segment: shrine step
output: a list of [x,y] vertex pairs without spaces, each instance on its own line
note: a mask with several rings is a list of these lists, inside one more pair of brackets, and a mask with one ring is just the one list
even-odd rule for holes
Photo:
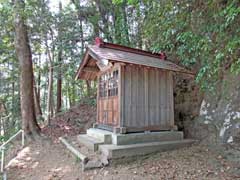
[[113,133],[109,131],[96,128],[90,128],[88,129],[87,130],[87,135],[94,138],[98,139],[104,142],[104,144],[111,144],[112,142],[112,135]]
[[155,142],[147,143],[143,143],[127,145],[100,145],[99,148],[103,155],[105,155],[107,159],[113,159],[125,157],[135,156],[140,155],[144,155],[156,152],[161,152],[165,151],[172,150],[189,146],[195,142],[195,140],[188,139],[184,139],[184,140],[173,141]]
[[104,144],[104,141],[98,139],[90,136],[86,134],[80,134],[82,135],[78,135],[77,138],[78,142],[81,144],[82,144],[88,148],[94,151],[95,153],[98,149],[99,145]]
[[107,165],[109,163],[105,156],[102,156],[99,152],[95,152],[84,145],[78,141],[78,136],[70,136],[66,137],[60,137],[59,139],[61,143],[65,146],[68,151],[69,151],[82,162],[82,169],[83,171],[92,169],[96,168],[100,168]]

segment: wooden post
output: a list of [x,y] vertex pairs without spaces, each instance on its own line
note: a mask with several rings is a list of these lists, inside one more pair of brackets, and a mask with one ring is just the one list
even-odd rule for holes
[[99,105],[100,101],[99,99],[100,97],[99,93],[100,89],[100,75],[98,75],[97,80],[97,114],[96,123],[99,123],[99,109],[100,103]]
[[119,90],[119,121],[120,121],[119,125],[120,127],[124,126],[124,86],[125,82],[124,75],[124,71],[125,67],[124,66],[120,66],[119,69],[119,88],[118,86]]

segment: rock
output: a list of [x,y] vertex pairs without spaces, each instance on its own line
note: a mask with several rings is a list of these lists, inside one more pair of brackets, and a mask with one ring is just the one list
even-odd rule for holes
[[101,162],[103,166],[105,166],[109,165],[109,161],[106,156],[102,155],[101,156]]
[[95,160],[97,161],[89,161],[85,164],[81,165],[83,166],[82,170],[83,168],[83,171],[92,169],[96,168],[100,168],[104,166],[103,165],[101,161]]

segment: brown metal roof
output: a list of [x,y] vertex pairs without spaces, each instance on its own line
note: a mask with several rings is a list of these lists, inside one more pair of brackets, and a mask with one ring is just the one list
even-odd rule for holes
[[[127,49],[128,47],[121,46],[121,48],[125,48],[126,49],[114,48],[109,42],[110,46],[109,47],[105,46],[106,47],[99,45],[92,45],[88,46],[88,47],[83,60],[79,68],[77,73],[76,78],[93,80],[97,78],[97,73],[91,72],[84,72],[84,67],[88,67],[89,68],[88,62],[91,58],[91,60],[99,61],[106,60],[126,63],[140,65],[168,70],[178,72],[189,74],[194,74],[194,73],[188,70],[169,61],[161,59],[156,54],[156,53],[151,56],[152,55],[148,53],[150,52],[143,51],[136,49],[130,48],[130,50]],[[92,62],[89,67],[94,66]],[[137,52],[139,51],[140,53]]]

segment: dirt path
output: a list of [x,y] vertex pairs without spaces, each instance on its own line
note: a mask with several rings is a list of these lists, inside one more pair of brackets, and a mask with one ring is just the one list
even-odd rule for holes
[[199,146],[197,145],[189,148],[177,150],[169,152],[159,153],[133,159],[123,159],[117,162],[113,162],[109,167],[82,172],[80,162],[66,151],[62,145],[56,142],[54,143],[46,142],[44,143],[39,143],[31,144],[23,149],[13,163],[8,172],[9,180],[22,180],[26,179],[29,180],[78,180],[97,179],[95,180],[104,179],[124,179],[122,180],[134,179],[138,180],[145,179],[215,179],[217,180],[224,179],[240,179],[240,171],[239,167],[229,163],[221,156],[203,146]]

